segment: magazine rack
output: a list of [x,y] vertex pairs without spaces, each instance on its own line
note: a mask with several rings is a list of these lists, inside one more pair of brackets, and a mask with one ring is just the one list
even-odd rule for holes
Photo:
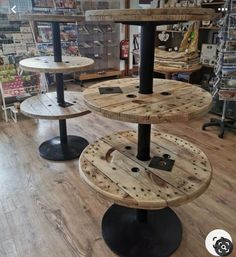
[[[55,73],[56,79],[57,95],[53,95],[47,94],[46,103],[43,102],[44,97],[28,99],[27,102],[22,104],[22,110],[26,115],[41,118],[45,118],[46,115],[49,120],[48,110],[51,114],[51,119],[59,119],[59,124],[60,136],[47,141],[41,144],[39,148],[40,155],[44,158],[50,160],[59,161],[70,160],[79,157],[82,151],[88,144],[87,140],[81,137],[67,135],[66,123],[66,119],[69,118],[83,115],[88,113],[80,103],[79,107],[76,99],[71,98],[71,93],[69,92],[64,96],[63,72],[70,72],[79,71],[93,65],[93,60],[85,57],[62,57],[60,31],[60,22],[71,22],[83,20],[84,16],[72,15],[67,15],[35,14],[27,14],[23,18],[33,21],[43,21],[52,22],[54,57],[39,57],[22,60],[20,63],[21,68],[31,71],[35,71],[49,73]],[[35,104],[37,104],[38,112],[34,112],[30,106]],[[80,93],[78,93],[73,96],[77,98]],[[57,114],[61,112],[61,116]]]
[[223,138],[226,128],[236,131],[235,120],[226,119],[225,116],[226,116],[227,102],[232,101],[236,101],[236,35],[235,31],[236,21],[236,0],[227,0],[225,3],[225,8],[227,12],[225,16],[221,22],[222,27],[221,28],[218,36],[220,40],[219,47],[218,56],[218,60],[215,71],[216,75],[216,80],[214,86],[214,90],[213,94],[219,96],[219,100],[223,101],[223,107],[221,119],[217,119],[213,118],[209,122],[204,124],[202,128],[204,131],[208,127],[215,126],[220,128],[220,131],[218,135],[219,138]]
[[[88,11],[85,18],[89,21],[112,21],[135,25],[141,25],[141,37],[140,80],[134,79],[123,79],[110,82],[99,83],[84,91],[85,104],[94,112],[108,118],[131,122],[138,123],[138,132],[129,131],[113,134],[102,138],[87,146],[81,155],[79,162],[81,177],[93,190],[114,203],[106,212],[102,221],[102,233],[105,241],[112,251],[123,257],[166,257],[171,255],[179,246],[182,236],[182,228],[180,220],[169,206],[178,206],[194,199],[205,191],[211,181],[211,167],[207,158],[204,153],[192,144],[176,136],[158,132],[151,132],[151,124],[162,122],[186,121],[204,114],[210,109],[212,98],[208,92],[186,83],[169,80],[153,80],[155,28],[156,25],[175,23],[179,21],[213,19],[214,11],[210,9],[205,10],[200,8],[163,8],[161,9],[144,9],[106,10]],[[195,97],[199,99],[196,103]]]

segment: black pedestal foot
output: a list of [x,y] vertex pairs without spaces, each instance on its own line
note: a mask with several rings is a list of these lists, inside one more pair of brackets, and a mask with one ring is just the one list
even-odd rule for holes
[[67,144],[61,144],[61,141],[59,136],[58,136],[41,144],[39,148],[40,156],[48,160],[58,161],[62,161],[71,160],[79,157],[81,153],[88,144],[89,144],[87,140],[81,137],[75,136],[67,136]]
[[103,218],[102,223],[102,232],[104,240],[112,251],[122,257],[165,257],[169,256],[179,247],[182,237],[182,226],[180,221],[176,214],[169,208],[158,210],[152,210],[147,212],[147,222],[141,222],[137,220],[136,209],[134,209],[113,205],[108,209]]

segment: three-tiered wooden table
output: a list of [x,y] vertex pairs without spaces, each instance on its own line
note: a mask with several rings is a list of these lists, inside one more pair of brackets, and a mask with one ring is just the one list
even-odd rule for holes
[[69,73],[83,70],[93,65],[94,61],[91,59],[83,57],[62,56],[60,30],[60,22],[74,22],[83,20],[84,16],[73,15],[33,14],[27,14],[22,18],[32,21],[52,22],[53,41],[54,57],[44,56],[30,58],[20,61],[20,65],[22,69],[29,71],[47,73],[56,73],[56,81],[57,93],[52,94],[50,93],[29,98],[21,104],[21,110],[25,115],[36,118],[43,119],[59,120],[59,124],[60,136],[47,141],[41,144],[39,148],[40,155],[44,158],[50,160],[59,161],[70,160],[79,157],[84,148],[89,144],[86,139],[77,136],[67,135],[66,119],[81,116],[90,112],[87,109],[83,104],[83,100],[81,98],[81,93],[75,92],[68,92],[64,93],[63,77],[63,73]]
[[138,132],[130,131],[116,133],[102,138],[87,146],[81,155],[79,162],[81,177],[95,192],[114,203],[105,214],[102,221],[102,231],[103,237],[110,249],[120,256],[125,257],[166,257],[171,255],[179,246],[182,236],[182,227],[179,218],[169,207],[181,205],[194,199],[204,192],[210,183],[212,170],[209,162],[205,154],[193,144],[173,135],[157,132],[151,132],[151,124],[156,124],[161,122],[186,121],[204,114],[210,109],[212,100],[211,95],[207,92],[195,86],[177,81],[153,79],[155,29],[155,25],[175,23],[180,21],[213,19],[214,11],[210,9],[192,8],[161,8],[163,9],[113,10],[86,11],[86,20],[91,21],[111,21],[134,25],[141,25],[141,50],[140,81],[135,78],[115,80],[97,84],[83,91],[86,105],[94,112],[108,118],[129,122],[138,123]]

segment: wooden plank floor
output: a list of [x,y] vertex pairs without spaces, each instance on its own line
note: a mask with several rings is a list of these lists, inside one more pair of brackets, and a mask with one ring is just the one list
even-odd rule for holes
[[[116,257],[105,244],[101,237],[100,226],[101,219],[105,211],[110,204],[97,196],[80,180],[78,169],[78,160],[63,162],[53,162],[42,159],[38,154],[38,145],[44,141],[58,135],[58,122],[40,120],[37,125],[30,119],[23,119],[16,124],[0,122],[0,229],[0,257]],[[174,134],[194,143],[207,154],[213,166],[214,173],[212,182],[208,190],[200,197],[191,203],[182,206],[175,209],[183,223],[184,234],[181,247],[171,256],[176,257],[206,257],[211,256],[205,249],[204,243],[206,235],[212,230],[218,228],[227,230],[236,242],[236,163],[235,159],[236,143],[236,134],[226,132],[225,139],[219,139],[216,134],[216,130],[211,132],[202,132],[200,128],[203,122],[209,120],[209,115],[201,119],[193,121],[186,124],[162,124],[157,127],[163,131]],[[136,126],[107,119],[91,114],[67,121],[69,134],[80,135],[85,137],[91,142],[95,139],[113,132],[135,128]],[[235,249],[231,257],[236,256]]]

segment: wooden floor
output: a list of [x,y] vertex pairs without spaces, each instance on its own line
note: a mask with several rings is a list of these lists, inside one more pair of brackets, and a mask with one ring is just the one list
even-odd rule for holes
[[[36,124],[30,119],[25,119],[16,123],[10,123],[0,122],[0,257],[112,257],[116,256],[108,249],[101,236],[100,225],[103,214],[111,203],[104,201],[93,193],[81,181],[78,170],[78,160],[63,162],[50,162],[39,157],[38,150],[39,143],[58,135],[58,122],[41,120]],[[175,134],[194,143],[206,153],[211,161],[214,171],[213,180],[208,190],[200,197],[193,202],[174,209],[183,222],[183,240],[180,247],[172,256],[177,257],[203,257],[212,256],[206,251],[204,243],[205,238],[210,231],[217,228],[224,229],[230,233],[235,242],[236,240],[236,163],[235,157],[236,147],[236,135],[230,132],[225,134],[225,139],[219,139],[215,128],[210,132],[201,132],[201,125],[211,117],[207,116],[201,119],[185,124],[162,124],[157,127],[163,131]],[[91,114],[81,117],[72,119],[67,121],[69,134],[82,135],[91,142],[97,138],[113,132],[137,127],[134,125],[110,120]],[[236,256],[236,250],[230,256]]]

